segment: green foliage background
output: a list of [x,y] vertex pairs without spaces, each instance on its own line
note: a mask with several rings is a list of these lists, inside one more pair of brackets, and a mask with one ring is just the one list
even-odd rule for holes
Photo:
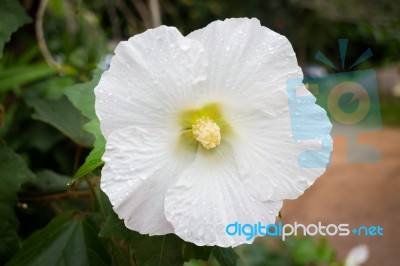
[[[272,247],[264,242],[231,250],[215,247],[199,247],[183,241],[174,235],[154,237],[144,236],[127,229],[113,211],[107,198],[99,189],[99,178],[105,142],[99,130],[99,122],[94,111],[94,89],[106,64],[106,59],[118,42],[153,26],[152,14],[147,1],[137,0],[21,0],[0,0],[0,238],[0,265],[183,265],[286,265],[335,264],[334,253],[324,239],[294,238]],[[376,53],[371,67],[399,61],[400,31],[399,5],[397,1],[326,1],[307,0],[263,1],[166,0],[160,1],[161,17],[165,24],[178,27],[184,34],[207,25],[211,21],[228,17],[257,16],[264,25],[287,36],[295,48],[301,65],[312,61],[312,57],[319,49],[338,62],[336,39],[349,37],[354,45],[350,58],[355,58],[368,47]],[[388,122],[398,123],[393,101],[383,105]]]

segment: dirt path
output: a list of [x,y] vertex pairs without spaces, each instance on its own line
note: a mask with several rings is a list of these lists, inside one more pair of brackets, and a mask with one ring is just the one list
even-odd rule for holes
[[286,201],[282,213],[284,223],[300,222],[305,224],[322,222],[323,224],[338,223],[348,223],[352,227],[378,225],[384,228],[384,235],[380,237],[365,236],[361,237],[356,235],[328,237],[329,241],[338,253],[338,258],[343,259],[351,248],[362,243],[367,244],[370,250],[370,257],[366,265],[382,265],[389,266],[400,265],[400,227],[400,200],[400,128],[386,128],[378,132],[361,134],[360,139],[361,143],[372,145],[380,150],[382,157],[379,163],[350,164],[346,162],[346,139],[341,137],[335,137],[332,165],[321,178],[297,200],[291,201]]

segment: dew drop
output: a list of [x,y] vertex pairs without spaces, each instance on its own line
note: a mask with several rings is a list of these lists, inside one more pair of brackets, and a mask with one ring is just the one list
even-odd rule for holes
[[187,51],[189,49],[189,45],[187,43],[183,43],[182,42],[181,47],[183,51]]
[[254,202],[256,201],[256,198],[255,197],[251,195],[250,198],[251,201]]
[[228,45],[225,49],[226,51],[230,51],[231,49],[230,45],[229,47]]

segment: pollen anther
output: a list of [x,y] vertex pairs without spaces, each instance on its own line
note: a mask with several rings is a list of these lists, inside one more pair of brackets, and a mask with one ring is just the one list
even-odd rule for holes
[[211,118],[207,117],[200,117],[202,118],[198,118],[192,126],[192,132],[197,141],[201,143],[204,148],[209,149],[215,148],[217,146],[221,143],[221,132],[220,128]]

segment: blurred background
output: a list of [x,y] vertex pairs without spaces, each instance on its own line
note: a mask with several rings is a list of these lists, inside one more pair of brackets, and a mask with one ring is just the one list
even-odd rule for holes
[[[374,109],[375,120],[364,128],[356,124],[347,131],[341,130],[337,122],[334,134],[334,148],[331,165],[320,179],[297,200],[286,202],[279,218],[286,223],[347,223],[353,226],[381,225],[384,229],[384,237],[367,236],[329,237],[325,239],[294,239],[286,243],[267,243],[268,247],[260,251],[238,250],[242,257],[250,258],[248,265],[304,265],[327,264],[333,261],[343,261],[350,250],[357,245],[366,244],[370,252],[366,265],[398,265],[400,258],[400,231],[396,228],[400,221],[400,2],[396,0],[361,1],[357,0],[281,0],[262,1],[258,0],[85,0],[21,0],[19,2],[30,18],[21,19],[25,25],[18,30],[5,45],[0,64],[0,137],[25,163],[36,178],[24,184],[13,207],[14,217],[11,223],[20,224],[12,230],[18,244],[8,246],[11,251],[3,252],[0,265],[12,257],[31,234],[44,226],[56,215],[72,209],[90,208],[90,185],[96,185],[98,180],[67,187],[66,184],[84,161],[93,146],[93,136],[81,129],[88,119],[63,96],[66,88],[91,80],[95,69],[104,67],[118,42],[161,24],[175,26],[185,35],[215,20],[233,17],[256,17],[265,26],[287,37],[293,46],[306,77],[317,83],[329,76],[356,71],[373,70],[372,82],[377,82],[368,93],[374,93],[370,98],[378,109]],[[359,148],[355,143],[373,147],[379,153],[359,152],[356,162],[349,162],[349,150]],[[338,40],[348,39],[346,58],[343,67]],[[1,24],[13,23],[14,16],[7,17],[7,5],[3,5]],[[351,68],[350,67],[369,48],[373,55]],[[336,68],[317,57],[318,53],[323,54]],[[68,194],[71,189],[78,191]]]

